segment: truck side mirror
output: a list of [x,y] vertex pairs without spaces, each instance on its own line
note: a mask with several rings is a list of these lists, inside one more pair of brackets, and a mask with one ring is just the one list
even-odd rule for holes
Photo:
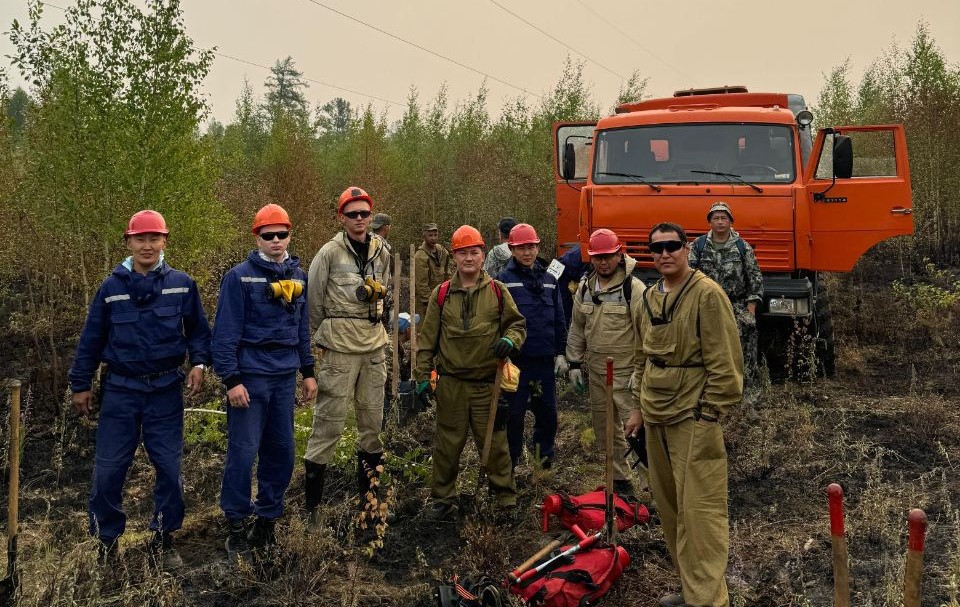
[[847,179],[851,177],[853,173],[853,145],[850,136],[835,135],[833,155],[833,171],[835,178]]
[[576,155],[573,143],[567,142],[564,146],[563,169],[562,167],[563,178],[568,181],[573,180],[576,174]]

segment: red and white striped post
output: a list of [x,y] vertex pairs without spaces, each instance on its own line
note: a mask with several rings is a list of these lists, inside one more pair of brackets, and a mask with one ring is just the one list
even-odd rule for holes
[[909,536],[904,579],[903,607],[920,607],[920,601],[925,537],[927,526],[927,517],[924,511],[920,509],[912,509],[909,514],[908,519]]
[[839,484],[833,483],[828,486],[828,495],[833,562],[834,584],[834,607],[850,607],[850,598],[848,560],[848,550],[845,536],[843,504],[843,489]]

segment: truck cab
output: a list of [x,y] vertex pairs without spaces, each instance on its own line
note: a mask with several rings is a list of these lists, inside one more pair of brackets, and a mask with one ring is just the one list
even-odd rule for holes
[[724,201],[735,217],[734,229],[754,248],[764,279],[764,302],[758,311],[761,342],[767,351],[782,350],[783,341],[800,327],[816,342],[821,372],[833,373],[833,349],[828,302],[820,272],[848,272],[868,249],[887,238],[913,233],[911,189],[903,125],[845,126],[812,130],[813,117],[800,94],[750,93],[744,86],[678,91],[674,96],[620,105],[614,115],[592,122],[554,124],[558,245],[562,251],[579,243],[585,253],[591,232],[604,227],[618,233],[626,253],[637,259],[639,276],[650,283],[657,277],[647,246],[648,231],[658,222],[669,221],[682,225],[693,239],[709,230],[706,213],[713,202]]

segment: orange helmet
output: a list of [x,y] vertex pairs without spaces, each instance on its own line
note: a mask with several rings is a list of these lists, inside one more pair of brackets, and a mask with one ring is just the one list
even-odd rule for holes
[[256,235],[261,227],[271,225],[285,225],[289,230],[292,226],[288,214],[283,208],[276,204],[271,203],[264,206],[256,213],[252,227],[252,232]]
[[125,237],[139,234],[154,233],[165,235],[169,234],[164,218],[160,213],[152,210],[143,210],[136,213],[130,218],[127,229],[124,233]]
[[340,213],[345,205],[353,201],[360,200],[366,201],[370,206],[372,210],[373,206],[373,202],[370,196],[361,188],[354,186],[350,186],[341,193],[339,199],[337,212]]
[[529,244],[539,244],[540,240],[535,230],[531,225],[525,223],[521,223],[513,227],[509,233],[508,245],[513,246]]
[[612,230],[606,229],[598,229],[591,234],[589,242],[588,254],[592,256],[611,254],[620,251],[622,246],[617,236]]
[[467,225],[460,226],[453,234],[451,241],[451,250],[455,251],[461,249],[475,246],[484,247],[485,244],[479,231],[474,227]]

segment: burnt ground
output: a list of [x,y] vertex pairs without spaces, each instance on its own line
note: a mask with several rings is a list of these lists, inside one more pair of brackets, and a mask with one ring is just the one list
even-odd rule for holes
[[[103,570],[95,565],[95,543],[87,537],[85,511],[93,459],[94,423],[67,414],[57,419],[51,402],[28,397],[22,479],[20,558],[24,605],[209,605],[221,607],[282,605],[433,606],[432,591],[439,578],[483,572],[498,579],[561,532],[555,523],[548,534],[540,533],[536,505],[552,491],[586,492],[602,482],[602,458],[595,450],[586,405],[568,393],[562,397],[557,466],[548,471],[518,468],[523,514],[512,525],[495,525],[485,492],[464,500],[463,517],[456,523],[430,524],[425,517],[433,411],[424,412],[411,425],[388,427],[392,505],[400,518],[382,534],[356,529],[352,435],[346,436],[328,486],[321,530],[309,533],[303,521],[302,467],[298,466],[290,491],[288,514],[279,525],[280,548],[264,567],[237,567],[225,561],[224,531],[217,505],[223,450],[217,414],[188,413],[184,471],[189,515],[177,541],[187,566],[179,574],[158,573],[148,565],[143,548],[151,506],[152,471],[141,449],[130,473],[125,500],[129,520],[119,563]],[[954,342],[906,357],[902,350],[848,334],[838,336],[839,372],[835,379],[767,386],[757,422],[734,414],[724,421],[729,454],[731,546],[728,580],[733,605],[827,605],[832,603],[831,552],[825,490],[831,481],[845,488],[853,605],[900,604],[909,508],[922,507],[929,517],[922,604],[956,606],[960,575],[960,399]],[[603,604],[611,606],[653,605],[656,597],[679,586],[657,527],[632,529],[620,536],[633,561]],[[476,494],[477,454],[469,444],[462,461],[461,490],[465,496]],[[188,406],[216,406],[218,395],[211,381],[207,395]]]

